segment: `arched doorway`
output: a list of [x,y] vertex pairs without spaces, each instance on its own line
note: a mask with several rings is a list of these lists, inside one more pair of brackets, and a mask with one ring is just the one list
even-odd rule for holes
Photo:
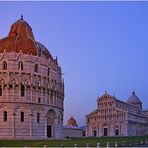
[[54,110],[49,110],[47,114],[47,137],[50,138],[54,138],[55,136],[55,124],[56,114]]

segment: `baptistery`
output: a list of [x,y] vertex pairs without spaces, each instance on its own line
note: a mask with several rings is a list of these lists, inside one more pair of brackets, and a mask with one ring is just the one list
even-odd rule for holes
[[11,28],[7,37],[0,39],[0,139],[32,139],[63,138],[63,117],[64,87],[64,83],[61,72],[61,67],[59,66],[57,58],[53,58],[53,57],[45,46],[39,42],[36,41],[31,27],[23,18],[23,15],[21,18],[11,25]]

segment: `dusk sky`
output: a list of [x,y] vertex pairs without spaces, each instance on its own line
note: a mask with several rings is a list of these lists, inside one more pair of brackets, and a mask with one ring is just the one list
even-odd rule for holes
[[64,74],[65,84],[64,119],[64,125],[72,115],[77,121],[80,126],[85,124],[85,115],[96,109],[96,101],[98,97],[104,94],[105,90],[107,90],[109,94],[114,95],[119,99],[125,102],[134,89],[136,93],[143,103],[143,108],[148,108],[148,31],[148,2],[98,2],[100,1],[92,2],[77,2],[79,1],[71,2],[63,2],[0,2],[0,38],[6,37],[9,32],[10,27],[16,20],[20,19],[22,13],[25,19],[30,25],[32,27],[35,39],[45,45],[54,57],[58,56],[58,60]]

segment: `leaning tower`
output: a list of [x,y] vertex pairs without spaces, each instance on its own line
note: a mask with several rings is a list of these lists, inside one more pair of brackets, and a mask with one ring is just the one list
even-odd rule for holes
[[0,139],[35,139],[58,138],[62,138],[63,134],[63,113],[64,91],[64,82],[61,75],[61,68],[58,63],[57,58],[54,59],[53,57],[45,46],[35,40],[32,29],[28,23],[22,17],[18,20],[11,26],[8,36],[0,40]]

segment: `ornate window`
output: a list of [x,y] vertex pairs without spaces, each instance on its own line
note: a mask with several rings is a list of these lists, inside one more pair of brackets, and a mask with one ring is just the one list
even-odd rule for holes
[[24,112],[21,112],[21,122],[24,122]]
[[0,84],[0,96],[2,96],[2,88]]
[[7,112],[5,110],[3,113],[3,119],[6,123],[7,121]]
[[18,68],[19,70],[23,70],[23,62],[21,60],[18,64]]
[[40,120],[40,113],[37,113],[37,121],[39,124]]
[[34,72],[38,72],[38,64],[35,64],[34,71]]
[[8,62],[4,61],[2,67],[3,70],[7,70],[7,63]]
[[25,88],[23,84],[21,84],[21,96],[25,96]]

